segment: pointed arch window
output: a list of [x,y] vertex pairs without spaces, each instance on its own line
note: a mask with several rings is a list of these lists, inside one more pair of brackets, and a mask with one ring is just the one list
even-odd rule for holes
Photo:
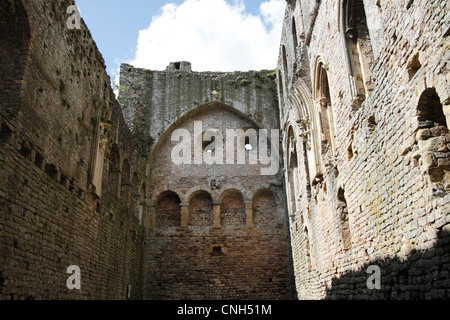
[[278,85],[279,97],[279,101],[281,113],[281,117],[284,118],[285,114],[284,97],[284,88],[282,74],[280,70],[278,70],[277,79],[278,77]]
[[319,61],[318,66],[317,64],[315,91],[316,89],[316,98],[319,104],[319,118],[322,135],[322,154],[326,154],[329,149],[333,155],[334,153],[334,118],[331,97],[327,68],[322,61]]
[[344,35],[348,59],[349,73],[352,81],[354,101],[361,103],[368,97],[374,89],[374,81],[371,69],[374,58],[372,46],[363,0],[344,0],[342,3],[342,31]]
[[289,79],[288,72],[288,68],[287,57],[286,48],[283,44],[282,46],[282,53],[283,69],[284,77],[285,87],[288,88]]
[[287,168],[289,186],[290,208],[292,215],[296,214],[298,209],[297,202],[297,197],[300,193],[299,189],[300,185],[298,180],[299,178],[298,158],[297,149],[297,142],[295,136],[294,129],[291,127],[289,127],[288,134],[287,146],[288,156],[288,170]]
[[297,30],[295,18],[294,16],[292,19],[292,34],[294,50],[295,54],[297,54],[298,40]]

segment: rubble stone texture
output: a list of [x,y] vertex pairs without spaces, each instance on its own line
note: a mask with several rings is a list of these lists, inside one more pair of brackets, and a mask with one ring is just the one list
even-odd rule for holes
[[[31,1],[9,0],[0,4],[0,299],[117,299],[449,299],[450,167],[449,5],[446,1],[288,0],[277,70],[237,72],[199,72],[187,61],[171,62],[164,71],[140,69],[123,63],[118,98],[114,95],[102,56],[83,21],[79,30],[67,28],[67,9],[74,1],[39,0]],[[247,139],[230,153],[233,158],[243,151],[248,162],[241,164],[218,164],[194,163],[196,156],[218,156],[220,148],[208,151],[207,129],[214,129],[215,142],[227,143],[226,129],[239,129],[246,133],[275,128],[281,135],[272,142],[272,154],[280,143],[275,175],[261,175],[264,163],[250,164],[251,150],[244,150],[244,143],[257,150],[261,143]],[[175,164],[172,153],[180,141],[172,138],[179,131],[189,136],[192,164]],[[81,271],[81,290],[67,288],[68,266],[77,265]],[[367,284],[374,265],[381,271],[380,290]]]
[[[371,0],[311,1],[288,1],[279,58],[278,81],[286,189],[289,209],[292,249],[297,293],[299,299],[424,299],[449,298],[449,263],[450,181],[448,161],[450,154],[449,46],[450,6],[446,1],[379,1]],[[366,283],[372,273],[367,273],[372,264],[381,268],[381,290],[370,290]]]

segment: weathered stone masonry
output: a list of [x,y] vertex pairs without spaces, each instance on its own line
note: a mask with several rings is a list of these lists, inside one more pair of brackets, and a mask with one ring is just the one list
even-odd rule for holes
[[[192,156],[195,151],[206,154],[203,136],[207,129],[220,130],[225,148],[227,129],[257,130],[264,129],[279,129],[279,124],[273,71],[257,71],[228,73],[210,72],[192,72],[188,62],[172,63],[165,71],[154,71],[139,69],[123,64],[121,70],[120,99],[128,123],[138,138],[147,143],[149,155],[147,187],[148,209],[144,223],[148,230],[145,255],[144,299],[290,299],[295,298],[284,194],[280,176],[281,170],[270,176],[261,175],[261,169],[265,165],[235,164],[173,164],[172,151],[178,143],[172,141],[172,132],[182,129],[189,133]],[[201,123],[202,131],[196,132],[195,123]],[[276,169],[282,164],[276,159]]]
[[[325,1],[293,1],[288,1],[279,59],[278,85],[285,160],[285,175],[297,293],[300,299],[373,298],[382,299],[449,298],[449,255],[448,238],[450,217],[449,172],[450,77],[449,72],[449,3],[444,1],[373,1],[369,0]],[[366,272],[370,265],[378,265],[382,272],[382,290],[369,290],[365,282],[369,276]]]
[[[0,299],[23,299],[31,292],[39,299],[125,299],[127,285],[131,284],[131,298],[142,298],[142,269],[144,230],[135,216],[131,200],[126,203],[121,201],[124,197],[100,186],[108,186],[111,156],[117,148],[118,169],[126,182],[131,174],[135,173],[134,185],[129,184],[130,196],[138,192],[138,182],[143,180],[143,172],[139,171],[139,161],[131,134],[125,124],[118,104],[111,89],[103,60],[85,25],[79,30],[66,28],[67,8],[74,1],[2,1],[0,7],[2,27],[0,33],[1,50],[0,153]],[[67,268],[75,264],[81,268],[82,290],[69,291],[66,286]],[[124,170],[123,163],[128,163],[128,171]],[[121,185],[116,180],[115,189]]]
[[[1,299],[23,299],[33,293],[37,299],[126,299],[131,288],[130,299],[291,299],[295,297],[284,194],[279,171],[273,176],[260,176],[262,165],[176,166],[170,158],[174,144],[169,140],[173,131],[181,127],[192,131],[193,121],[200,121],[206,129],[280,129],[273,71],[222,73],[193,73],[188,62],[173,63],[164,71],[141,70],[127,65],[122,66],[119,104],[112,91],[103,60],[84,22],[80,30],[67,28],[67,8],[73,1],[2,1],[1,57],[0,206],[1,213],[0,288]],[[67,267],[77,265],[81,270],[81,290],[70,290],[66,287]],[[203,131],[195,140],[203,148]],[[277,158],[276,169],[281,165]]]
[[[189,62],[173,62],[162,72],[122,64],[119,98],[115,98],[103,60],[84,22],[80,30],[67,28],[67,9],[74,1],[7,0],[0,5],[0,299],[24,299],[32,292],[37,299],[161,299],[449,299],[450,141],[449,5],[446,1],[320,0],[288,0],[277,70],[226,73],[193,71]],[[247,133],[264,129],[281,130],[279,169],[275,175],[261,175],[264,164],[174,164],[171,153],[177,145],[171,135],[179,129],[191,139],[192,150],[204,156],[218,154],[204,141],[208,129],[223,133],[228,129],[239,129]],[[73,264],[81,268],[81,290],[68,290],[66,269]],[[381,268],[381,290],[367,288],[368,268],[375,265]],[[253,154],[238,143],[231,156]],[[246,138],[243,143],[253,149],[258,142]]]

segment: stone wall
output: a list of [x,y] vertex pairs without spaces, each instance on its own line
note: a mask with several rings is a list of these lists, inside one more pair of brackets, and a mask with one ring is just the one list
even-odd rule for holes
[[[1,54],[0,151],[0,234],[0,299],[23,299],[32,291],[38,299],[126,299],[127,285],[131,284],[133,298],[142,298],[142,254],[144,230],[135,214],[135,205],[130,198],[137,193],[145,171],[141,170],[133,138],[123,119],[120,107],[114,96],[103,60],[85,24],[79,29],[69,29],[66,24],[68,18],[67,9],[74,1],[4,1],[0,4],[2,29],[0,36],[2,44]],[[128,186],[129,199],[123,201],[124,196],[101,187],[107,185],[112,151],[115,146],[119,152],[119,168],[122,179],[116,187],[121,189],[121,182]],[[81,268],[81,290],[69,290],[65,284],[69,276],[66,271],[72,264]],[[128,176],[136,172],[133,186],[123,167],[124,158],[129,162]]]
[[[449,4],[441,1],[347,1],[355,6],[354,16],[362,17],[361,8],[365,10],[368,33],[364,35],[365,46],[351,46],[349,40],[358,42],[363,32],[353,33],[365,19],[347,20],[346,1],[322,1],[311,7],[311,1],[288,1],[279,61],[278,85],[281,105],[281,122],[285,160],[286,180],[292,247],[297,291],[299,299],[342,299],[361,298],[368,299],[449,298],[448,274],[449,270],[448,237],[450,217],[449,142],[449,39]],[[371,265],[379,265],[382,274],[380,290],[370,290],[365,283],[370,275],[366,272]],[[350,67],[357,62],[364,75]],[[293,34],[298,36],[298,47],[294,46]],[[292,28],[292,21],[296,21],[296,33]]]
[[[231,163],[227,163],[228,135],[227,130],[254,130],[255,134],[261,129],[271,129],[278,131],[279,125],[273,72],[267,71],[240,73],[198,73],[190,71],[190,64],[185,62],[171,64],[165,71],[149,71],[122,64],[120,101],[123,105],[128,123],[133,126],[135,136],[147,143],[149,153],[148,162],[147,199],[148,209],[144,224],[149,228],[146,244],[144,294],[144,299],[294,299],[294,293],[284,194],[281,182],[280,156],[274,157],[276,171],[268,175],[263,175],[261,169],[268,167],[260,162],[258,142],[249,140],[244,142],[252,145],[252,151],[245,151],[244,145],[239,146],[236,140],[232,140]],[[186,162],[174,163],[174,152],[181,142],[177,133],[180,129],[185,136],[188,148]],[[217,144],[208,154],[208,140],[204,135],[209,130],[217,134],[214,141],[223,145],[223,153]],[[207,156],[218,157],[220,163],[208,164],[205,160]],[[237,157],[241,150],[245,156],[245,164],[238,164]],[[250,164],[250,154],[256,152],[258,162]],[[278,134],[273,142],[278,147]],[[200,155],[200,163],[196,162],[196,154]],[[274,155],[277,148],[271,148]]]
[[[274,71],[222,73],[215,72],[195,73],[188,62],[173,63],[164,71],[149,71],[122,64],[120,106],[113,93],[103,60],[85,24],[81,20],[81,29],[69,29],[67,9],[74,1],[8,1],[1,4],[2,17],[1,48],[0,157],[1,248],[0,299],[23,299],[32,294],[38,299],[125,299],[131,290],[131,299],[215,298],[219,299],[262,298],[288,299],[294,296],[286,214],[280,176],[280,157],[277,153],[278,135],[272,137],[270,129],[279,130]],[[269,176],[261,175],[264,165],[175,166],[170,156],[174,145],[170,140],[173,130],[183,128],[192,130],[193,120],[202,121],[205,127],[249,130],[267,129],[273,140],[274,172]],[[66,285],[68,266],[81,267],[81,290],[70,290]],[[194,143],[204,152],[203,131]],[[242,148],[232,152],[233,161],[240,152],[255,154]],[[259,141],[244,141],[256,151]]]
[[222,72],[193,72],[188,62],[173,63],[164,71],[140,69],[127,64],[121,64],[119,99],[122,105],[124,116],[128,125],[135,135],[141,136],[146,141],[157,142],[171,125],[194,109],[214,101],[222,103],[240,112],[251,119],[262,128],[269,129],[278,129],[278,119],[273,113],[277,111],[276,90],[273,80],[276,73],[267,70],[259,71],[220,73]]
[[[79,30],[67,28],[67,9],[74,1],[13,1],[0,3],[0,147],[0,299],[23,299],[32,292],[39,299],[125,299],[131,286],[131,299],[293,299],[345,299],[418,299],[449,298],[450,148],[449,4],[444,1],[407,1],[343,0],[287,1],[278,70],[225,73],[215,72],[193,72],[189,61],[171,63],[165,71],[153,71],[122,64],[119,102],[115,99],[103,60],[84,22]],[[246,164],[194,164],[196,157],[216,156],[219,149],[207,149],[206,129],[224,133],[229,129],[255,130],[282,129],[280,156],[275,158],[278,172],[263,176],[264,163],[249,164],[250,155],[261,146],[250,138],[230,155],[246,154]],[[180,142],[171,138],[177,129],[189,136],[191,164],[174,162],[173,152]],[[81,268],[81,290],[68,290],[66,269],[73,264]],[[372,289],[366,284],[373,266],[381,268],[381,289]],[[279,138],[272,137],[272,153],[276,153]],[[203,127],[198,133],[195,124],[201,122]]]

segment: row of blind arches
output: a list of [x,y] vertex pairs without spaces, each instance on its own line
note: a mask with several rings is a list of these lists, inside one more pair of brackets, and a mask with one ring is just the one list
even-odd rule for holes
[[[220,227],[232,226],[241,227],[246,226],[248,222],[243,194],[237,190],[228,190],[222,194],[220,205]],[[174,227],[181,226],[182,219],[181,214],[182,203],[178,194],[172,191],[166,191],[159,195],[156,201],[156,212],[155,228]],[[252,225],[258,228],[276,226],[277,222],[277,203],[273,192],[267,189],[263,189],[255,193],[252,202]],[[188,226],[213,227],[214,217],[214,204],[211,195],[206,191],[198,191],[191,196],[187,206],[188,212]]]

